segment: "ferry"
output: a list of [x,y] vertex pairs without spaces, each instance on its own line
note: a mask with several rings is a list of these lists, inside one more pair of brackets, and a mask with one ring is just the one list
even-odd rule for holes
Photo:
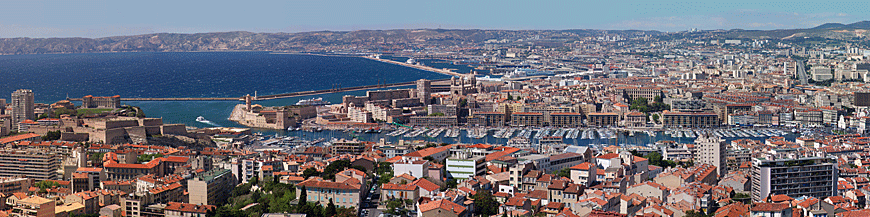
[[319,98],[305,99],[301,100],[296,103],[295,105],[311,105],[315,106],[328,105],[331,103],[327,101],[324,101],[322,98],[318,97]]

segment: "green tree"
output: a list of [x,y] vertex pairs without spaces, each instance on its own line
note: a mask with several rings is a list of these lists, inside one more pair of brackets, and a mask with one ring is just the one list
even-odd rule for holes
[[34,183],[34,187],[40,188],[40,191],[45,191],[46,189],[50,189],[54,187],[60,186],[60,184],[54,181],[43,180],[36,183]]
[[41,136],[44,141],[48,141],[59,140],[61,136],[61,132],[59,131],[48,131],[45,136]]
[[652,117],[653,121],[657,123],[659,122],[659,115],[657,114],[653,114]]
[[498,213],[499,202],[495,200],[490,191],[488,190],[479,191],[473,196],[475,209],[474,213],[478,215],[489,216],[494,215]]
[[507,96],[507,100],[512,101],[514,100],[514,97],[512,95],[508,94]]
[[324,211],[324,216],[329,217],[336,215],[337,213],[336,207],[334,203],[332,198],[330,198],[326,208]]
[[307,205],[307,190],[305,186],[303,186],[300,191],[299,193],[300,195],[299,199],[298,206],[302,207]]
[[321,173],[316,170],[316,169],[309,167],[303,171],[303,176],[306,180],[307,179],[312,176],[320,176]]
[[563,177],[570,178],[570,168],[566,168],[568,167],[564,168],[563,168],[553,173],[556,175],[560,177]]

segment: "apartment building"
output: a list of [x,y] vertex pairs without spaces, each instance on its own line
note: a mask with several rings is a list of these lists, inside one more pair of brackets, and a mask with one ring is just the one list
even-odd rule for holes
[[786,195],[793,198],[804,196],[808,196],[818,198],[824,198],[837,195],[837,183],[839,175],[836,158],[829,158],[813,157],[811,158],[767,160],[756,158],[752,160],[752,201],[760,202],[771,195]]
[[608,126],[614,126],[618,124],[619,120],[619,115],[616,113],[588,113],[587,125],[592,126],[597,126],[601,127]]
[[446,160],[446,169],[447,177],[460,180],[467,179],[471,178],[475,176],[484,176],[486,171],[485,156],[476,156],[466,153],[462,152],[452,156]]
[[511,126],[525,127],[526,126],[544,126],[544,118],[543,113],[527,112],[519,112],[511,114]]
[[189,203],[199,205],[221,205],[226,202],[226,199],[230,197],[230,193],[237,183],[230,170],[228,169],[214,169],[212,170],[198,174],[187,182],[187,187],[189,194]]
[[14,177],[19,176],[39,180],[56,180],[58,176],[56,171],[60,169],[61,163],[60,161],[61,157],[59,153],[57,153],[45,150],[35,149],[16,150],[10,149],[0,150],[0,176],[7,177]]

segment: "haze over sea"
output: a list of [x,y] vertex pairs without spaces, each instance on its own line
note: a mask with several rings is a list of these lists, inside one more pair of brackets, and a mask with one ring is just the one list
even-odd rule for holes
[[[348,87],[429,79],[447,78],[448,76],[426,71],[354,57],[323,56],[295,54],[273,54],[266,52],[172,52],[168,53],[119,53],[22,55],[0,56],[0,74],[8,83],[0,85],[0,96],[8,100],[15,89],[32,89],[35,94],[35,101],[42,103],[52,103],[67,97],[78,98],[86,95],[103,96],[119,95],[124,98],[129,97],[238,97],[248,94],[264,95],[311,90],[331,89],[335,85]],[[148,117],[162,117],[166,123],[181,123],[197,127],[208,127],[209,125],[194,121],[199,115],[221,126],[240,126],[226,120],[236,102],[232,101],[126,101],[121,103],[142,107]],[[265,106],[289,105],[309,96],[256,102]],[[341,96],[349,94],[362,95],[365,91],[318,95],[331,103],[341,103]]]

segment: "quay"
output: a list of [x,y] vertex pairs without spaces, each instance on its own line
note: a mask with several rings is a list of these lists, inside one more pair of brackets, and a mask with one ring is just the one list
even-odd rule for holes
[[[278,99],[285,98],[306,96],[330,93],[334,93],[352,91],[382,88],[389,88],[415,85],[417,81],[410,81],[408,82],[403,82],[388,84],[367,85],[363,86],[329,89],[321,90],[303,91],[279,94],[256,96],[253,100],[257,101]],[[237,101],[244,99],[241,97],[191,97],[187,98],[183,97],[175,97],[173,98],[121,98],[121,101]],[[69,101],[82,101],[82,98],[68,98]],[[447,81],[450,79],[438,79],[436,80],[431,80],[434,82]]]
[[421,70],[433,72],[451,76],[463,77],[466,76],[465,74],[454,72],[448,69],[439,69],[432,67],[421,65],[411,64],[385,59],[376,58],[367,56],[361,56],[364,58],[377,61],[393,64],[409,67]]

